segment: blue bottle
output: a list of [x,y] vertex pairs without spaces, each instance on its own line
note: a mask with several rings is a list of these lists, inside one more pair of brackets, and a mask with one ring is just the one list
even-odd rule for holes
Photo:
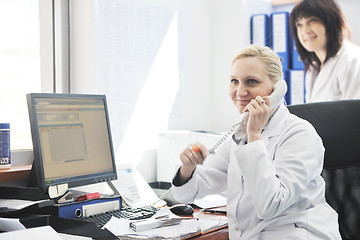
[[0,169],[10,168],[11,166],[11,162],[10,143],[10,123],[0,123]]

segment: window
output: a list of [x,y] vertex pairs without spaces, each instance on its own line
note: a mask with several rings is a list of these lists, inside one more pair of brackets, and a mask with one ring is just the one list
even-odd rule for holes
[[11,149],[32,148],[26,98],[26,93],[33,92],[41,92],[40,69],[39,10],[39,2],[32,0],[2,0],[0,3],[0,28],[2,32],[0,40],[0,80],[1,84],[0,91],[0,122],[10,122],[11,142]]
[[43,0],[0,0],[0,27],[1,31],[0,46],[0,122],[10,122],[11,144],[11,150],[28,149],[32,149],[32,143],[26,97],[26,93],[37,92],[54,92],[54,69],[53,58],[54,54],[53,33],[53,1]]

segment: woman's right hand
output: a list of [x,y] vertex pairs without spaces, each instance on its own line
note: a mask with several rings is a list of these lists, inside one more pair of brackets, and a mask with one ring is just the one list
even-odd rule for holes
[[197,166],[199,164],[203,164],[205,159],[209,154],[207,148],[203,145],[199,143],[196,143],[185,149],[180,155],[180,159],[182,163],[182,165],[180,169],[180,174],[181,180],[186,181],[190,178],[193,172]]

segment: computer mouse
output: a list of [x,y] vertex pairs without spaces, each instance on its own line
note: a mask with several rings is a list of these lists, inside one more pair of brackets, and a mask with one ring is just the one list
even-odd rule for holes
[[194,212],[194,210],[191,205],[187,204],[177,204],[170,207],[170,211],[175,214],[178,215],[189,216],[193,214]]

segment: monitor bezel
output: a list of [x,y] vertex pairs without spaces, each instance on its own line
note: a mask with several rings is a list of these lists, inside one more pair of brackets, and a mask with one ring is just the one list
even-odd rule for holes
[[35,187],[39,188],[48,195],[48,190],[49,186],[54,186],[56,185],[46,183],[45,178],[44,169],[40,139],[38,120],[37,116],[36,111],[35,99],[43,98],[47,98],[82,99],[98,99],[103,101],[105,110],[106,121],[108,132],[109,142],[113,168],[113,172],[105,174],[101,176],[93,176],[81,179],[71,180],[61,183],[62,184],[68,183],[68,188],[82,186],[96,183],[109,181],[117,179],[117,175],[115,158],[113,146],[111,130],[107,102],[105,95],[90,94],[75,94],[53,93],[27,93],[27,99],[32,140],[33,144],[33,154],[34,156],[31,173],[28,182],[28,187]]

